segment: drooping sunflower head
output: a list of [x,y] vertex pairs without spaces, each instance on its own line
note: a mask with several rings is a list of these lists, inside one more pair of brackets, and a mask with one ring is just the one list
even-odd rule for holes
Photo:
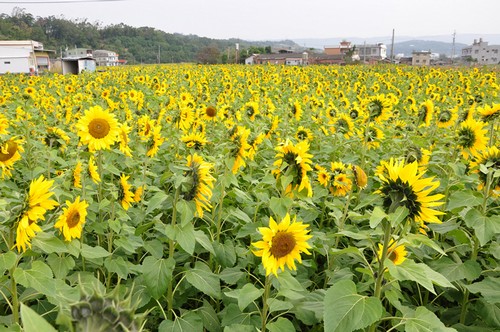
[[252,121],[254,121],[257,115],[260,114],[259,109],[259,104],[256,102],[250,101],[252,102],[249,102],[245,103],[243,111],[246,116]]
[[438,127],[443,128],[447,128],[451,126],[455,123],[458,118],[458,109],[456,106],[455,108],[449,109],[444,109],[440,111],[439,112],[437,118],[437,123]]
[[477,121],[472,118],[470,118],[465,121],[461,123],[460,127],[457,131],[457,145],[462,148],[462,154],[465,159],[468,159],[470,155],[473,155],[480,151],[485,149],[489,140],[486,134],[488,130],[484,128],[486,124],[481,121]]
[[382,182],[380,187],[377,192],[383,197],[383,205],[388,213],[394,212],[398,207],[403,206],[407,208],[409,213],[408,218],[420,223],[438,223],[442,222],[436,217],[444,213],[433,208],[440,206],[445,203],[439,200],[445,196],[441,194],[429,195],[432,191],[439,187],[439,181],[434,181],[434,178],[423,178],[424,172],[419,171],[418,164],[416,161],[406,164],[402,160],[398,161],[392,159],[388,162],[382,162],[377,174]]
[[351,165],[351,168],[353,173],[354,181],[356,185],[359,189],[365,189],[368,183],[368,178],[366,174],[362,168],[356,165]]
[[294,145],[293,143],[288,140],[276,148],[278,152],[276,155],[276,160],[273,164],[278,167],[273,172],[278,178],[283,174],[292,176],[292,180],[286,190],[286,193],[292,195],[292,191],[295,189],[300,192],[304,189],[307,189],[307,196],[312,197],[312,187],[308,177],[308,171],[312,170],[311,166],[312,162],[312,155],[308,153],[309,147],[309,143],[306,141],[302,141]]
[[296,100],[291,104],[290,109],[290,111],[291,117],[297,120],[298,121],[301,119],[303,111],[300,102],[297,100]]
[[486,105],[483,107],[479,107],[478,110],[479,113],[482,121],[485,122],[491,122],[500,117],[500,103],[493,103],[492,106]]
[[369,99],[366,106],[369,116],[370,121],[374,121],[378,123],[382,123],[390,117],[392,105],[390,101],[386,96],[382,95],[377,95],[370,98]]
[[89,108],[85,113],[85,114],[78,122],[76,126],[80,140],[83,144],[88,145],[89,151],[93,152],[93,151],[110,149],[113,144],[119,140],[119,124],[114,115],[98,106],[94,106]]
[[259,231],[262,236],[262,240],[251,243],[256,249],[252,252],[258,257],[262,257],[262,263],[266,272],[266,276],[272,274],[278,276],[279,270],[284,271],[286,266],[292,270],[296,270],[295,260],[302,264],[301,252],[310,255],[309,249],[311,248],[307,241],[313,237],[309,234],[308,225],[301,222],[297,222],[295,216],[291,219],[288,213],[279,224],[270,216],[269,227],[259,227]]
[[418,120],[421,125],[425,126],[429,126],[431,122],[434,112],[434,105],[433,100],[429,99],[422,103],[421,103],[420,107],[418,111]]
[[345,138],[349,138],[353,136],[354,132],[354,126],[353,122],[349,116],[345,114],[340,114],[339,116],[332,120],[332,124],[333,124],[331,128],[332,132],[343,134]]
[[188,179],[186,186],[182,192],[185,200],[190,201],[194,201],[196,208],[198,217],[202,218],[204,210],[210,211],[211,207],[210,200],[212,196],[212,191],[215,179],[211,174],[211,170],[213,169],[213,164],[207,162],[200,156],[196,154],[188,155],[186,165],[188,168],[184,174]]

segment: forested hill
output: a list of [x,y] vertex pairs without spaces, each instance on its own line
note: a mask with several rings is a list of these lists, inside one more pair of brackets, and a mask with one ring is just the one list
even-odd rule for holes
[[234,63],[236,52],[235,44],[239,44],[240,48],[238,53],[240,62],[248,54],[257,53],[269,53],[272,47],[292,49],[299,47],[294,42],[289,40],[277,42],[251,42],[234,39],[222,40],[175,33],[168,33],[149,27],[134,27],[123,24],[104,26],[98,23],[92,23],[85,19],[73,20],[68,20],[63,17],[36,17],[18,8],[10,15],[0,14],[0,40],[35,40],[43,43],[45,49],[55,50],[58,57],[66,48],[79,47],[93,49],[104,49],[118,52],[120,59],[126,59],[129,64],[142,63],[196,62],[207,63]]

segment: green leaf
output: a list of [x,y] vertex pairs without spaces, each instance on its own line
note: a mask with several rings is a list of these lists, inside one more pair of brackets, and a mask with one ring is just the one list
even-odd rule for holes
[[31,287],[37,291],[47,296],[53,296],[55,293],[55,285],[52,273],[52,271],[48,265],[40,261],[34,261],[30,270],[24,270],[18,267],[14,271],[14,277],[17,283],[22,285],[27,288]]
[[[221,326],[227,327],[233,325],[255,325],[256,326],[261,323],[260,317],[255,316],[250,313],[242,313],[239,309],[237,305],[233,303],[231,303],[222,310],[221,315],[222,319]],[[243,330],[232,330],[237,332],[241,332]],[[252,332],[255,331],[255,327],[252,327]],[[226,327],[224,331],[228,330]]]
[[192,223],[187,223],[183,226],[177,227],[176,240],[179,244],[188,254],[192,255],[194,252],[196,241],[194,227]]
[[49,254],[52,253],[65,253],[69,252],[67,244],[63,242],[60,238],[56,237],[52,234],[48,233],[40,233],[35,237],[34,237],[32,242],[33,246],[40,248],[44,252]]
[[447,208],[450,211],[462,207],[472,207],[480,205],[482,202],[482,198],[474,195],[474,192],[470,191],[455,191],[450,195]]
[[373,229],[377,227],[383,219],[387,217],[387,215],[383,209],[381,207],[377,206],[373,209],[373,210],[370,217],[370,227]]
[[203,301],[203,305],[198,311],[199,315],[200,315],[205,329],[210,332],[220,332],[221,330],[220,321],[214,308],[210,305],[208,301],[204,299]]
[[279,198],[275,197],[272,197],[269,204],[269,207],[274,214],[279,217],[282,218],[285,216],[291,207],[293,203],[292,199],[288,197],[283,197]]
[[237,208],[233,208],[232,210],[231,208],[230,214],[234,216],[240,220],[244,221],[246,223],[252,223],[252,221],[248,215],[244,212],[241,210]]
[[90,259],[94,259],[107,257],[111,255],[112,254],[100,246],[92,247],[84,243],[83,242],[81,249],[81,255],[85,258]]
[[269,298],[267,301],[269,308],[269,312],[283,311],[287,311],[293,308],[295,306],[291,303],[292,302],[279,300],[275,298]]
[[277,320],[266,325],[269,331],[270,332],[289,332],[296,331],[296,330],[292,322],[291,323],[288,319],[281,317],[280,316]]
[[168,196],[165,192],[161,191],[159,191],[152,197],[148,199],[147,203],[148,207],[146,211],[146,215],[150,213],[156,209],[161,207],[161,205],[165,202],[168,197]]
[[126,280],[130,271],[129,270],[129,265],[128,267],[129,262],[127,261],[122,257],[115,257],[111,256],[111,257],[106,258],[104,262],[104,265],[108,271],[108,272],[112,273],[116,273],[121,279]]
[[446,327],[439,319],[436,315],[424,307],[419,307],[415,310],[414,314],[409,317],[404,316],[407,320],[405,328],[405,332],[449,332],[456,331],[455,329]]
[[484,280],[465,286],[470,292],[475,293],[481,293],[481,294],[487,302],[495,304],[496,303],[500,303],[500,278],[486,277]]
[[173,322],[168,320],[163,321],[158,328],[158,332],[192,332],[203,331],[203,323],[201,318],[194,312],[188,311],[185,315],[181,317],[177,317]]
[[482,213],[475,209],[471,209],[466,215],[464,219],[467,226],[472,227],[475,231],[476,235],[479,240],[481,246],[483,246],[487,243],[496,235],[500,233],[500,215],[494,215],[489,217],[482,215]]
[[64,279],[68,275],[69,271],[75,267],[75,263],[74,259],[70,256],[60,256],[54,253],[48,256],[46,260],[49,265],[54,273],[55,279]]
[[180,224],[183,228],[186,224],[192,224],[196,210],[193,202],[189,202],[181,199],[176,203],[176,208],[179,213],[180,217]]
[[341,280],[327,290],[324,301],[324,332],[349,332],[365,328],[381,319],[384,311],[382,304],[378,298],[364,296],[357,294],[356,285],[350,280]]
[[145,284],[149,292],[155,299],[159,299],[166,291],[169,283],[172,277],[172,275],[175,265],[175,261],[173,258],[163,259],[157,259],[151,256],[149,256],[144,259],[142,264],[144,279]]
[[20,312],[22,324],[25,332],[37,332],[41,331],[48,332],[57,332],[57,330],[51,325],[41,316],[36,312],[22,303],[20,305]]
[[194,232],[195,240],[206,250],[212,254],[215,255],[215,251],[211,241],[207,235],[201,230],[195,230]]
[[428,247],[433,249],[443,255],[445,255],[446,254],[442,248],[433,240],[428,237],[428,236],[421,234],[409,234],[406,236],[406,240],[410,242],[410,246],[413,247],[417,247],[421,245],[424,245]]
[[217,261],[224,267],[233,267],[236,262],[236,254],[233,241],[227,240],[222,244],[222,243],[215,242],[213,243]]
[[409,214],[409,210],[404,206],[399,206],[394,212],[388,215],[388,220],[389,220],[392,227],[395,227],[403,222],[408,215]]
[[481,274],[481,267],[478,262],[469,260],[462,263],[460,262],[456,262],[446,257],[444,257],[432,263],[432,266],[436,271],[440,273],[451,282],[466,279],[464,280],[472,281],[478,278]]
[[226,283],[230,285],[234,285],[235,284],[242,278],[247,275],[243,272],[242,272],[240,267],[232,267],[230,268],[226,268],[219,273],[219,277]]
[[423,263],[416,263],[408,258],[402,264],[398,265],[393,264],[391,260],[386,260],[386,264],[390,274],[394,278],[399,281],[408,280],[414,281],[421,285],[434,294],[436,294],[432,283],[445,287],[455,288],[444,276],[430,268],[430,267]]
[[17,255],[12,251],[8,251],[8,252],[0,254],[0,273],[2,273],[14,267],[17,261]]
[[241,289],[237,289],[232,291],[225,292],[224,294],[229,297],[234,298],[238,300],[238,308],[242,311],[251,303],[258,298],[262,296],[264,290],[256,288],[253,284],[247,283]]
[[494,327],[498,329],[500,328],[500,304],[492,304],[487,302],[483,300],[479,300],[475,306],[482,321],[489,325],[489,326]]
[[207,295],[211,296],[217,299],[221,299],[221,294],[220,281],[219,277],[213,273],[207,265],[203,262],[197,261],[194,267],[189,269],[185,272],[186,279],[191,285],[195,287],[200,291]]

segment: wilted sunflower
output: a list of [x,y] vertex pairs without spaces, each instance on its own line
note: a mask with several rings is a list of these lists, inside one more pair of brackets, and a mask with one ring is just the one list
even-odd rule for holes
[[293,190],[301,191],[306,188],[307,192],[307,196],[312,198],[312,187],[307,172],[312,170],[311,166],[312,162],[312,155],[308,153],[309,147],[309,143],[306,141],[302,141],[295,145],[288,140],[284,144],[275,148],[278,152],[275,157],[277,160],[272,164],[278,168],[272,171],[278,178],[282,175],[290,175],[293,177],[291,182],[286,189],[285,193],[293,196]]
[[21,152],[25,151],[24,150],[21,144],[21,141],[17,139],[10,139],[0,145],[0,166],[2,169],[2,178],[11,176],[11,170],[15,162],[21,159],[20,151]]
[[74,202],[66,201],[67,208],[63,208],[63,212],[54,226],[62,232],[64,236],[66,241],[70,241],[75,238],[80,238],[87,214],[88,203],[84,200],[80,201],[80,196],[77,196]]
[[196,154],[188,155],[186,165],[189,169],[185,171],[185,176],[189,179],[188,188],[183,191],[184,200],[193,200],[195,203],[198,217],[202,218],[204,210],[210,210],[211,206],[210,201],[212,195],[212,191],[215,179],[210,173],[213,167],[211,163],[204,161],[202,157]]
[[80,140],[83,144],[88,145],[89,151],[93,152],[99,150],[110,149],[115,142],[119,140],[119,124],[114,115],[104,110],[99,106],[95,106],[89,108],[75,126],[77,129]]
[[[408,254],[404,245],[395,243],[393,239],[391,239],[389,245],[387,252],[387,259],[391,260],[395,265],[399,265],[403,263],[406,259],[407,254]],[[379,243],[378,246],[379,248],[377,254],[379,261],[382,257],[383,249],[384,245]]]
[[288,212],[279,224],[270,216],[269,227],[259,227],[258,229],[262,236],[263,240],[251,243],[257,249],[252,252],[258,257],[262,257],[262,263],[266,271],[266,277],[272,273],[276,276],[278,275],[278,269],[285,270],[285,265],[292,270],[296,270],[295,260],[302,264],[301,253],[311,254],[308,249],[312,249],[307,241],[313,237],[309,234],[308,225],[301,222],[296,222],[296,217],[294,216],[291,222]]
[[59,203],[49,198],[55,194],[50,190],[55,180],[46,180],[42,174],[40,177],[32,181],[30,185],[26,204],[27,208],[23,213],[17,227],[16,246],[19,251],[25,251],[27,246],[31,248],[30,240],[34,237],[36,233],[41,231],[41,229],[37,224],[37,220],[45,220],[45,213],[59,205]]
[[[473,172],[478,173],[480,182],[478,186],[478,190],[483,190],[484,186],[487,185],[488,179],[488,175],[480,170],[480,165],[484,165],[489,173],[495,174],[495,172],[500,172],[500,149],[495,146],[493,146],[485,149],[475,155],[475,159],[471,164],[471,169],[473,169]],[[491,176],[489,180],[490,194],[494,196],[500,196],[500,177]]]
[[439,200],[445,196],[441,194],[428,195],[440,185],[439,181],[434,181],[433,177],[427,178],[423,178],[424,172],[419,171],[417,161],[407,164],[402,161],[397,161],[391,158],[390,162],[382,162],[378,170],[377,175],[383,181],[377,192],[383,196],[383,205],[389,213],[395,211],[399,206],[403,206],[407,208],[409,212],[408,218],[419,223],[442,223],[436,216],[444,214],[443,212],[432,209],[445,203]]
[[462,148],[462,156],[466,159],[468,159],[470,155],[473,155],[486,148],[489,139],[486,135],[488,130],[484,128],[487,125],[481,121],[477,121],[472,118],[470,118],[465,121],[461,123],[460,127],[457,131],[457,145]]
[[128,210],[133,202],[134,202],[134,194],[131,190],[131,186],[128,182],[127,180],[128,180],[130,176],[125,176],[123,173],[120,177],[120,194],[119,196],[120,202],[122,206],[125,210]]

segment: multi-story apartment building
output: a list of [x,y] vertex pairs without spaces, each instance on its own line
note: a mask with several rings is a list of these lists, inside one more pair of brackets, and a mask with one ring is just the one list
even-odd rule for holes
[[107,50],[94,50],[93,53],[94,57],[96,60],[98,66],[115,66],[119,65],[118,54],[115,52]]
[[414,66],[429,66],[431,62],[431,52],[429,51],[413,51],[412,54],[412,60],[411,64]]
[[92,49],[82,48],[76,48],[72,49],[67,49],[65,52],[65,57],[68,58],[76,58],[93,57],[93,51]]
[[381,60],[382,60],[387,58],[387,47],[385,44],[381,43],[376,43],[378,44],[367,44],[355,45],[355,50],[356,50],[359,57],[362,61],[368,61],[372,59]]
[[485,65],[492,64],[500,64],[500,45],[488,45],[488,42],[483,41],[481,37],[478,41],[475,39],[472,45],[462,49],[462,59],[466,60],[471,59],[475,61],[479,64]]

